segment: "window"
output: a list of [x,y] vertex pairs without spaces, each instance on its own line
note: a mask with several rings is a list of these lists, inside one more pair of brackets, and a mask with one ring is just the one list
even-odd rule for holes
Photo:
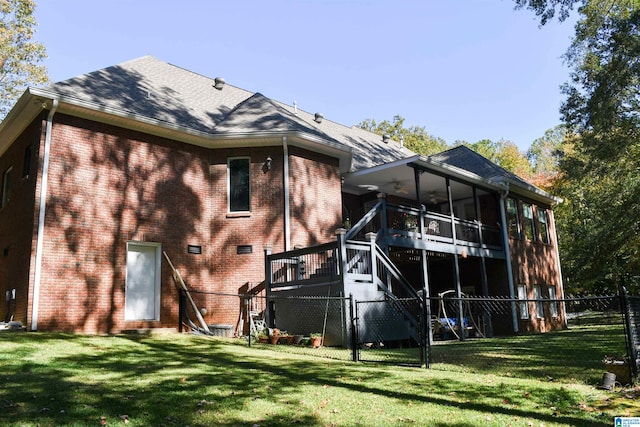
[[552,317],[558,317],[558,305],[557,300],[556,289],[553,285],[548,288],[548,293],[550,301],[550,312]]
[[548,224],[548,217],[546,209],[538,208],[538,220],[540,231],[542,242],[546,244],[550,243],[549,229]]
[[6,206],[11,199],[11,187],[12,173],[13,167],[11,166],[4,172],[3,179],[1,207]]
[[527,302],[526,285],[520,283],[517,287],[518,295],[518,299],[523,301],[519,303],[520,319],[526,320],[530,318],[528,308]]
[[27,179],[30,173],[31,161],[31,145],[30,145],[25,148],[24,155],[23,166],[23,170],[22,177]]
[[250,158],[230,158],[228,161],[228,194],[229,212],[246,212],[250,211],[250,174],[249,170],[250,162]]
[[541,292],[541,288],[538,284],[533,287],[533,294],[535,301],[536,314],[537,318],[544,318],[543,303],[544,302],[540,301],[542,298]]
[[534,225],[533,208],[531,204],[522,203],[524,222],[524,228],[525,234],[528,240],[532,241],[536,241],[535,224]]
[[507,223],[509,235],[511,237],[514,239],[520,239],[520,228],[518,210],[517,201],[511,197],[506,200],[506,207]]

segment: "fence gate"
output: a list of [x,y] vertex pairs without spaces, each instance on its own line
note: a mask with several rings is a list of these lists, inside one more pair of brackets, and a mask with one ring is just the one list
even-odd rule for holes
[[420,366],[422,364],[421,331],[424,323],[419,301],[415,299],[392,299],[394,300],[371,301],[355,301],[356,332],[356,349],[358,353],[358,360],[363,361],[382,362]]

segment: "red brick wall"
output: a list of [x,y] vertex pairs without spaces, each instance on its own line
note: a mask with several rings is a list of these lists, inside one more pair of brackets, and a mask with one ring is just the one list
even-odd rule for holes
[[[211,150],[63,115],[57,113],[53,130],[41,291],[38,330],[65,330],[90,333],[117,332],[125,329],[151,327],[177,327],[178,298],[168,265],[163,258],[160,322],[124,322],[124,314],[127,241],[159,242],[190,287],[198,291],[236,294],[246,282],[256,283],[263,280],[264,272],[263,248],[269,243],[275,252],[284,250],[283,193],[283,146]],[[292,241],[296,244],[330,240],[340,220],[340,182],[337,160],[292,148],[290,159],[292,206]],[[251,160],[251,210],[250,214],[234,215],[227,213],[227,157],[249,156]],[[207,310],[206,323],[237,324],[240,303],[238,297],[193,293],[196,303]],[[237,245],[251,245],[252,254],[237,255]],[[187,254],[187,245],[202,246],[202,255]],[[263,167],[268,155],[273,159],[271,171]],[[305,238],[307,230],[313,235]]]
[[[41,154],[39,149],[44,123],[42,117],[35,120],[9,148],[0,158],[0,193],[4,172],[13,165],[12,182],[12,196],[10,202],[0,210],[0,320],[8,319],[12,314],[15,321],[19,321],[26,325],[29,299],[29,272],[32,249],[32,240],[34,229],[34,220],[37,216],[34,197],[37,181],[36,177],[39,166],[38,156]],[[28,176],[23,176],[25,151],[31,145],[31,162]],[[16,300],[8,307],[5,300],[6,292],[12,289],[16,289]]]
[[[534,299],[533,287],[539,284],[543,298],[549,298],[548,289],[551,285],[556,288],[556,298],[562,298],[561,278],[557,262],[557,243],[555,239],[555,226],[552,215],[548,215],[550,243],[546,244],[541,241],[540,231],[537,223],[538,209],[546,209],[531,202],[533,209],[533,214],[536,221],[536,241],[529,241],[523,234],[521,239],[509,239],[513,277],[515,288],[519,284],[526,284],[527,298]],[[560,304],[558,304],[559,316],[554,319],[551,315],[548,304],[544,304],[544,318],[538,319],[533,309],[535,304],[530,303],[530,320],[519,320],[519,328],[523,331],[546,331],[563,327],[564,319]],[[521,227],[523,231],[524,222],[520,205],[519,203]]]
[[297,148],[292,146],[289,151],[290,204],[291,220],[291,247],[304,246],[327,242],[335,239],[335,230],[342,226],[342,199],[340,175],[338,160],[319,154]]

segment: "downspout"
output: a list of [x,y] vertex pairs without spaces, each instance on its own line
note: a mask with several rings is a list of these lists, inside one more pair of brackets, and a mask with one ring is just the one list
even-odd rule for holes
[[284,217],[285,251],[289,251],[291,247],[290,228],[290,205],[289,182],[289,159],[288,150],[287,137],[283,135],[283,170],[284,204]]
[[508,280],[510,297],[512,301],[512,318],[514,333],[518,333],[519,332],[515,298],[515,290],[513,276],[511,257],[508,234],[508,228],[506,216],[506,210],[505,201],[509,193],[509,187],[506,183],[504,190],[500,192],[500,212],[502,227],[503,244],[505,252],[507,276]]
[[40,289],[41,285],[42,265],[44,237],[45,214],[47,197],[48,175],[52,127],[53,117],[58,107],[58,100],[53,98],[52,106],[49,112],[46,125],[44,147],[42,174],[39,204],[39,210],[36,245],[36,253],[34,273],[33,301],[32,308],[31,331],[37,331]]
[[564,329],[568,328],[568,324],[565,307],[564,300],[565,299],[563,278],[559,251],[559,245],[558,241],[555,220],[555,216],[552,208],[550,211],[551,222],[553,225],[553,240],[555,243],[556,261],[558,273],[559,277],[558,276],[560,287],[560,299],[563,300],[562,309],[562,313],[564,321]]

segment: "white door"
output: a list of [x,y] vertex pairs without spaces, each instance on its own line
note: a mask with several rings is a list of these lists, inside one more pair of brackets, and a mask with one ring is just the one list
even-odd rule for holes
[[125,305],[125,320],[159,320],[160,292],[160,245],[151,243],[127,242],[126,284]]

